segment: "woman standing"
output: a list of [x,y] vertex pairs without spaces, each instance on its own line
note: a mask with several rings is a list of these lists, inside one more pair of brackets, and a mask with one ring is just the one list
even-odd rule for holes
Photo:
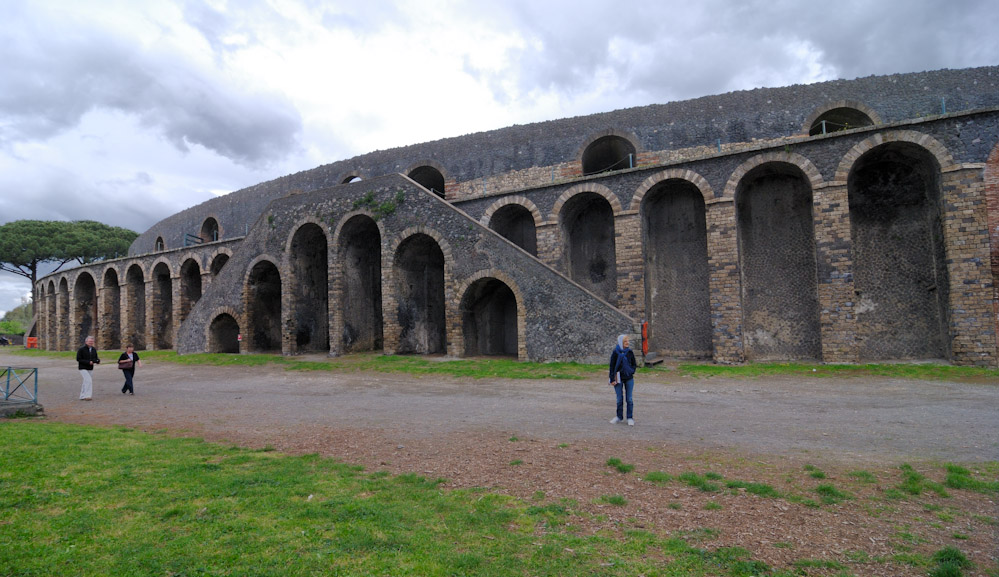
[[122,394],[134,395],[133,380],[134,372],[137,367],[141,366],[139,355],[135,353],[133,345],[130,342],[126,347],[126,351],[122,353],[118,360],[118,365],[124,374],[125,382],[121,390]]
[[610,421],[613,425],[624,420],[623,408],[625,400],[627,404],[627,425],[634,426],[633,413],[633,403],[634,375],[637,369],[637,363],[633,352],[630,348],[630,343],[628,335],[619,335],[617,345],[611,355],[610,359],[609,384],[614,386],[617,401],[616,412],[616,417]]

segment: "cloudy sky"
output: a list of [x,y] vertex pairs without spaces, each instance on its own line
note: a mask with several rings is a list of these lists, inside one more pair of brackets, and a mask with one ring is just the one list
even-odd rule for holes
[[[803,0],[676,0],[596,2],[587,0],[237,0],[3,0],[0,4],[0,224],[19,219],[66,220],[89,219],[142,231],[178,210],[249,185],[371,151],[508,126],[739,90],[883,74],[999,64],[999,3],[992,0],[839,0],[834,3]],[[0,274],[0,312],[18,305],[31,286],[25,278],[5,273]]]

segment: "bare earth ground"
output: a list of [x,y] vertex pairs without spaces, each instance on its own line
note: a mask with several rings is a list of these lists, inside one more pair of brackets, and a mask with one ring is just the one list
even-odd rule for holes
[[[317,453],[368,468],[447,479],[447,487],[481,487],[543,503],[574,498],[578,514],[569,521],[580,531],[643,529],[666,535],[682,535],[708,549],[737,545],[774,568],[790,568],[796,560],[835,561],[853,575],[927,575],[928,568],[882,561],[897,554],[930,554],[948,545],[957,547],[976,565],[964,575],[999,575],[999,511],[996,495],[953,489],[947,499],[930,491],[904,499],[887,499],[882,492],[901,483],[900,464],[908,463],[934,481],[943,481],[942,463],[954,462],[974,470],[979,463],[999,460],[999,384],[848,378],[691,379],[664,372],[640,371],[636,380],[636,426],[610,425],[615,397],[600,374],[589,380],[479,380],[372,373],[289,372],[276,365],[262,368],[200,367],[148,363],[137,372],[135,397],[120,395],[122,377],[110,363],[95,370],[93,402],[79,402],[79,379],[74,363],[53,359],[30,359],[39,366],[39,399],[49,420],[98,425],[119,425],[253,447],[270,446],[290,454]],[[670,474],[715,472],[730,480],[766,483],[781,492],[820,501],[814,487],[828,483],[855,497],[837,504],[814,507],[784,499],[758,497],[741,491],[702,492],[677,480],[659,485],[641,479],[652,470]],[[612,457],[636,467],[624,475],[605,464]],[[23,366],[27,358],[0,354],[0,366]],[[600,500],[605,495],[623,495],[628,505],[615,507]],[[878,481],[864,484],[849,473],[868,470]],[[835,575],[845,569],[807,568],[808,575]],[[826,473],[824,480],[811,477],[808,465]]]

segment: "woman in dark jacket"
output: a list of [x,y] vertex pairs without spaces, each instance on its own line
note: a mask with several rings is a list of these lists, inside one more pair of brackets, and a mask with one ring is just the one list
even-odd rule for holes
[[[119,358],[119,367],[122,371],[125,379],[125,382],[121,390],[122,394],[134,395],[133,380],[135,369],[141,365],[138,354],[134,352],[134,348],[132,344],[126,345],[126,351],[121,354]],[[131,360],[131,364],[127,363]]]
[[624,421],[623,407],[626,399],[627,405],[627,425],[634,426],[633,413],[633,403],[634,375],[637,369],[637,363],[633,352],[630,348],[630,343],[628,335],[620,335],[616,346],[610,357],[609,384],[614,386],[617,402],[616,417],[609,422],[614,424]]

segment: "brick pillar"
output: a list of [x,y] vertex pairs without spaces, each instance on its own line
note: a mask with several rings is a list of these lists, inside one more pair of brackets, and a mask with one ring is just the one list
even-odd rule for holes
[[718,363],[742,363],[745,359],[743,346],[740,273],[738,257],[738,246],[735,204],[732,200],[725,199],[706,203],[706,208],[710,301],[713,338],[713,358]]
[[547,265],[565,274],[566,273],[561,266],[561,241],[557,223],[545,223],[536,228],[537,240],[538,258]]
[[857,362],[856,337],[856,319],[854,313],[854,297],[853,269],[848,189],[844,182],[836,185],[815,189],[813,199],[813,216],[815,236],[817,274],[817,293],[819,304],[823,362]]
[[150,274],[151,279],[143,281],[143,296],[145,304],[145,321],[143,329],[144,333],[144,341],[148,350],[156,350],[159,344],[156,338],[155,325],[155,320],[159,309],[155,305],[155,272]]
[[175,350],[178,348],[178,342],[180,323],[179,315],[181,310],[182,290],[182,283],[180,274],[172,276],[171,287],[171,317],[170,321],[171,325],[170,330],[172,348]]
[[984,188],[986,207],[990,249],[990,261],[993,293],[992,298],[992,312],[993,330],[996,337],[997,345],[994,364],[999,366],[999,145],[997,145],[989,156],[984,173]]
[[382,304],[383,326],[383,342],[385,354],[397,354],[401,335],[401,328],[398,322],[398,297],[394,266],[394,254],[389,250],[382,250]]
[[615,305],[638,322],[644,317],[645,311],[644,268],[641,224],[638,211],[621,212],[615,219],[615,249],[617,264],[616,294],[618,299]]
[[949,307],[952,363],[959,365],[997,365],[997,351],[993,277],[990,260],[988,211],[982,199],[985,186],[980,169],[962,169],[942,173],[942,204],[944,208],[942,216],[949,282]]
[[58,314],[57,310],[56,297],[55,293],[51,293],[46,296],[46,313],[47,317],[45,338],[46,342],[45,346],[46,350],[58,350],[57,341],[56,330],[58,319]]
[[119,280],[119,288],[118,292],[119,300],[119,337],[122,350],[130,340],[130,336],[127,334],[130,323],[130,308],[128,305],[127,282],[122,280],[126,277],[123,275]]

